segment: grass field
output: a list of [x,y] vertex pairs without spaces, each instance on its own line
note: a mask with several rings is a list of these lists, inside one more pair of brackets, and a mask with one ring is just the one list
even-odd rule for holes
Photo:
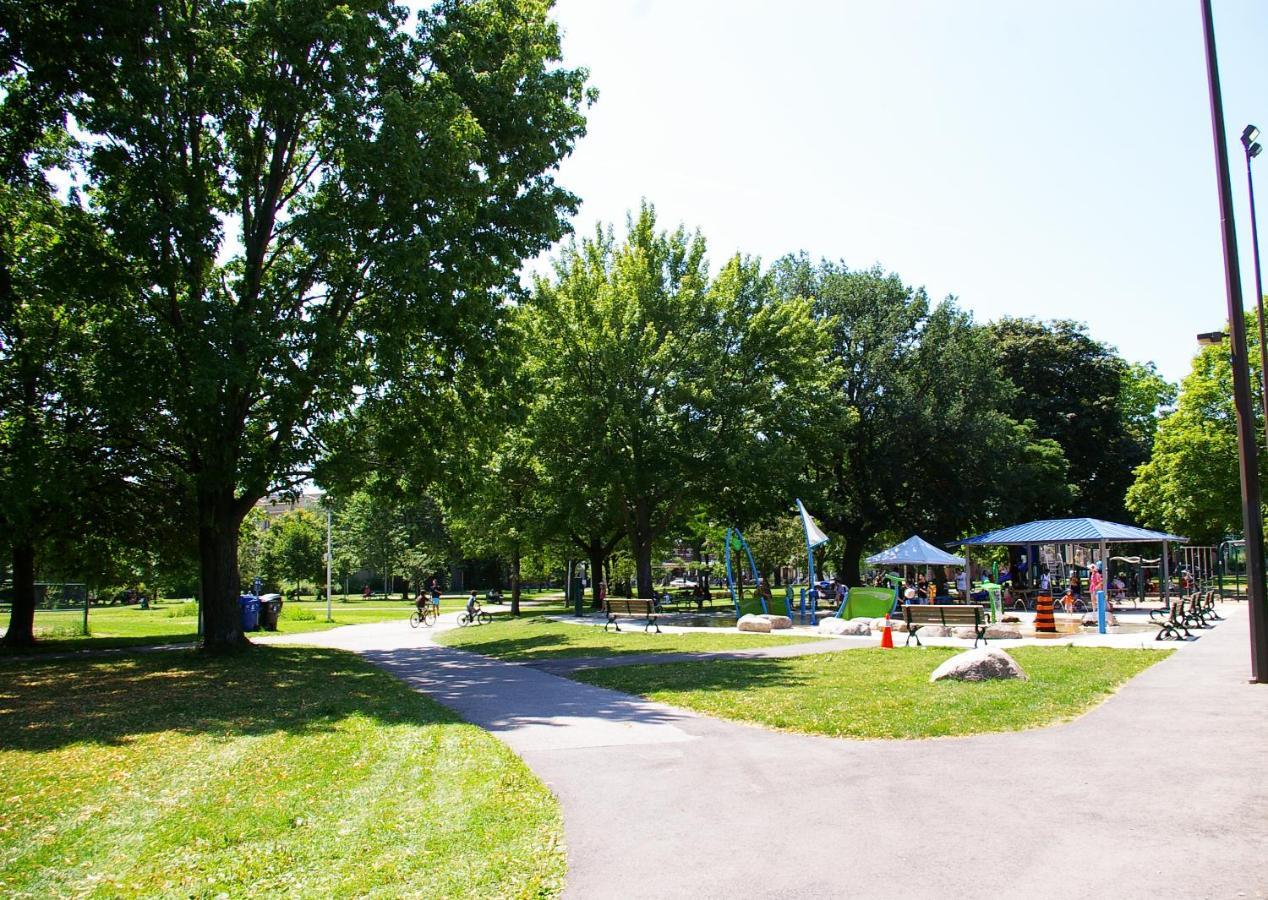
[[503,744],[351,655],[328,650],[259,647],[235,657],[208,659],[187,651],[163,651],[135,657],[67,661],[35,658],[0,660],[0,771],[4,772],[4,801],[0,806],[0,896],[30,898],[61,896],[538,897],[558,893],[564,872],[559,808],[549,792]]
[[928,682],[932,669],[960,650],[930,647],[922,649],[860,649],[798,658],[647,665],[584,671],[571,676],[583,681],[714,715],[791,731],[855,738],[922,738],[1027,729],[1067,720],[1097,704],[1127,680],[1172,652],[1065,647],[1020,647],[1009,651],[1030,677],[1029,681],[999,681],[982,683]]
[[604,632],[601,627],[556,622],[542,617],[530,616],[517,620],[505,619],[496,621],[490,625],[453,630],[437,636],[439,643],[502,659],[522,661],[553,658],[603,656],[637,653],[661,653],[727,650],[810,642],[821,639],[810,637],[776,637],[760,634],[741,633],[720,629],[714,632],[645,634],[637,620],[626,624],[622,632]]
[[[55,652],[86,649],[102,649],[171,642],[189,642],[197,640],[197,606],[192,600],[164,600],[151,609],[143,610],[137,606],[93,607],[89,614],[89,635],[82,634],[83,610],[37,611],[35,625],[38,644],[35,652]],[[325,599],[285,602],[279,624],[279,633],[299,633],[349,625],[408,618],[414,607],[412,601],[384,600],[380,595],[365,602],[358,594],[344,600],[334,599],[331,606],[333,622],[326,622]],[[442,613],[464,608],[465,596],[442,596]],[[0,614],[0,625],[7,625],[7,610]]]

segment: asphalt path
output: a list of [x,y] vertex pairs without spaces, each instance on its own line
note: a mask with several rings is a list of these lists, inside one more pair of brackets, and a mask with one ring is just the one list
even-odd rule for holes
[[1268,897],[1268,685],[1249,685],[1246,609],[1225,605],[1227,620],[1136,678],[1103,704],[1073,722],[1025,732],[917,741],[856,741],[784,733],[712,718],[562,678],[532,665],[502,662],[433,644],[430,633],[395,621],[285,637],[277,641],[353,650],[496,735],[521,755],[558,796],[563,810],[569,863],[568,897],[1000,897],[1059,898]]

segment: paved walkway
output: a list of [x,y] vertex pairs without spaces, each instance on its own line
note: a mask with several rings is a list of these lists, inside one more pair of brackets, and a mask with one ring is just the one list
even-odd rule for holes
[[557,677],[532,666],[499,662],[431,644],[430,635],[395,623],[355,626],[284,640],[352,649],[494,733],[516,750],[556,793],[563,807],[569,859],[569,897],[1108,897],[1268,897],[1268,688],[1249,685],[1246,610],[1234,608],[1226,622],[1132,681],[1106,703],[1072,723],[1023,733],[918,741],[852,741],[781,733],[710,718]]

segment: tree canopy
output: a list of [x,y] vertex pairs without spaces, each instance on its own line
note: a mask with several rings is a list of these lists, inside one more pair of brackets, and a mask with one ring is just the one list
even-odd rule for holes
[[[1231,364],[1226,347],[1206,347],[1194,358],[1189,375],[1183,381],[1176,408],[1159,422],[1149,461],[1139,467],[1127,495],[1127,504],[1143,524],[1189,537],[1196,542],[1213,544],[1242,531],[1240,485]],[[1251,380],[1258,384],[1259,355],[1253,351],[1249,355],[1257,375]],[[1268,461],[1260,452],[1261,486],[1268,471]],[[1256,391],[1252,402],[1257,411],[1261,403]],[[1254,322],[1248,322],[1248,334],[1255,334]],[[1262,428],[1255,428],[1256,440],[1262,440]]]
[[614,512],[635,558],[638,594],[652,596],[652,545],[704,501],[727,511],[758,507],[778,496],[780,463],[795,470],[797,449],[789,434],[808,412],[815,361],[824,345],[822,331],[812,319],[807,299],[774,297],[757,261],[734,257],[711,279],[706,267],[704,238],[680,228],[672,232],[658,231],[654,209],[645,203],[619,245],[609,229],[563,249],[553,277],[537,280],[526,326],[533,351],[529,371],[538,392],[528,421],[550,484],[565,486],[578,511]]
[[89,66],[90,56],[52,59],[37,17],[14,17],[8,37],[9,83],[55,75],[80,59],[84,71],[62,74],[61,119],[73,116],[82,143],[86,206],[127,261],[136,283],[128,349],[136,363],[136,392],[152,404],[151,427],[178,462],[175,472],[196,508],[207,647],[231,647],[243,641],[236,607],[238,526],[257,499],[306,478],[324,437],[357,401],[418,362],[436,383],[450,376],[466,347],[486,336],[521,262],[559,238],[575,201],[550,174],[584,130],[585,72],[559,65],[559,36],[544,4],[527,0],[445,0],[415,13],[381,0],[353,3],[212,1],[191,6],[128,7],[112,19],[85,18],[124,48],[108,68]]

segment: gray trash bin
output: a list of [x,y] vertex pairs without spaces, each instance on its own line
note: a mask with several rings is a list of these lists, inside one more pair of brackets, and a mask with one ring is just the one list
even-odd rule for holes
[[260,595],[259,625],[266,631],[278,631],[278,621],[283,604],[282,595],[274,593]]

